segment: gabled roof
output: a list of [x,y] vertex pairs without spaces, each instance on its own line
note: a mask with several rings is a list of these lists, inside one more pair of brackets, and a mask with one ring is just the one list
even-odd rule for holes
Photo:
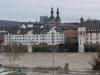
[[86,27],[86,31],[89,32],[100,32],[100,21],[98,20],[89,20],[87,21],[86,21],[82,23],[80,23],[80,27]]
[[100,21],[98,20],[90,20],[86,21],[82,23],[80,23],[81,28],[82,27],[93,28],[100,28]]

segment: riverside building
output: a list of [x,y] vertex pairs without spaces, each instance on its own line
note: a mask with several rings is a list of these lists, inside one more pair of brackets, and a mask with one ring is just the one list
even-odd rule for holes
[[[35,27],[31,30],[25,31],[22,29],[18,31],[18,34],[12,34],[4,35],[4,41],[5,45],[6,45],[13,42],[20,43],[24,45],[28,45],[29,43],[33,45],[39,45],[41,43],[47,43],[49,45],[56,45],[62,43],[64,43],[64,35],[63,31],[59,30],[56,26],[44,26],[40,25],[42,26]],[[25,28],[24,25],[23,27]],[[27,30],[26,28],[25,30]]]

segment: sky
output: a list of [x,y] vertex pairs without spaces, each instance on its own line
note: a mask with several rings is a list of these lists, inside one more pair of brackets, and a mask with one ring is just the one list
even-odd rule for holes
[[60,15],[62,20],[62,22],[78,22],[81,16],[85,18],[85,19],[89,18],[94,19],[100,19],[100,0],[0,0],[0,20],[6,20],[21,21],[27,21],[31,20],[32,21],[36,21],[36,18],[39,22],[39,17],[42,16],[50,16],[50,11],[52,6],[54,9],[54,16],[56,16],[56,11],[57,7],[58,7],[60,11]]

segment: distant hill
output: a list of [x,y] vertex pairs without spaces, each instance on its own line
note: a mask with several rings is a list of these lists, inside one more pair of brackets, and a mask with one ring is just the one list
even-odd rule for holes
[[[29,24],[31,22],[24,22],[12,21],[4,20],[0,20],[0,27],[11,26],[19,26],[23,24]],[[33,23],[32,21],[31,23]]]
[[[14,21],[4,20],[0,20],[0,27],[3,27],[7,26],[5,27],[15,26],[19,26],[23,24],[35,24],[37,22],[22,22]],[[68,24],[73,25],[79,25],[79,23],[62,23],[62,24],[66,25],[70,25]]]
[[0,20],[0,27],[7,26],[16,26],[21,25],[21,23],[16,21],[12,21],[4,20]]

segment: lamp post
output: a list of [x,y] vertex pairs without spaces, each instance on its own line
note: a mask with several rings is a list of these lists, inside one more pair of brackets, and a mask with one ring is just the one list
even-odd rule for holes
[[54,72],[55,66],[55,55],[56,49],[53,49],[53,75],[54,75],[54,74],[55,70]]

